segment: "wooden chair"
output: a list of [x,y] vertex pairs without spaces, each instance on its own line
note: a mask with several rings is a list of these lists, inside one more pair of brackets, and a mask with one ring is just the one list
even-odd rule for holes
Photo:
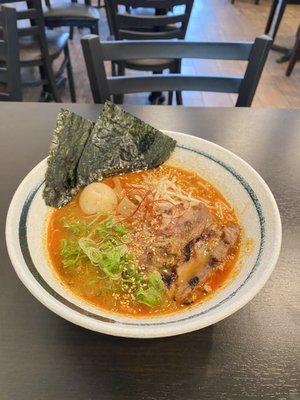
[[[116,40],[150,40],[173,39],[184,39],[188,25],[193,5],[193,0],[106,0],[106,4],[108,16],[111,26],[111,30]],[[181,59],[171,59],[166,57],[162,59],[149,59],[131,60],[124,63],[118,63],[118,73],[113,62],[113,75],[124,75],[126,68],[143,71],[150,71],[156,74],[160,74],[163,70],[167,69],[173,73],[180,73],[181,69]],[[182,10],[180,13],[171,13],[175,6],[181,6]],[[176,97],[178,104],[182,104],[181,92],[177,92]],[[142,12],[136,12],[137,8],[142,8]],[[171,92],[168,97],[172,97]],[[154,93],[152,97],[156,97]],[[151,95],[149,99],[151,102]]]
[[[100,42],[99,37],[94,35],[85,36],[81,41],[94,102],[103,103],[114,95],[121,94],[162,90],[173,91],[200,91],[238,93],[236,106],[246,107],[251,105],[268,53],[272,40],[266,35],[256,38],[254,42],[187,42],[182,40],[176,41],[132,41]],[[177,74],[128,77],[122,76],[107,77],[103,61],[118,61],[143,59],[146,57],[150,59],[156,59],[168,57],[172,59],[185,58],[235,60],[247,60],[248,64],[244,76],[240,77],[226,76],[188,76]]]
[[[76,97],[71,62],[69,53],[68,42],[69,35],[67,32],[53,31],[45,31],[44,19],[40,0],[29,0],[25,2],[21,0],[0,0],[0,3],[12,3],[16,4],[23,3],[27,4],[27,8],[23,9],[17,10],[17,20],[23,21],[18,29],[20,60],[21,68],[32,67],[38,67],[41,79],[33,81],[22,81],[22,85],[32,87],[42,85],[45,96],[49,93],[56,103],[61,101],[58,89],[58,85],[63,79],[63,73],[66,68],[67,72],[70,92],[72,102],[76,102]],[[64,58],[56,74],[53,73],[52,63],[62,54],[64,54]]]
[[45,0],[46,5],[47,7],[44,11],[45,23],[49,28],[62,27],[70,27],[70,39],[73,39],[73,31],[74,27],[83,28],[89,28],[91,32],[95,34],[99,34],[99,30],[98,25],[100,17],[99,11],[94,7],[91,6],[91,0],[84,0],[84,4],[78,4],[76,0],[72,0],[70,4],[67,5],[51,6],[51,0]]
[[0,40],[0,60],[2,61],[2,65],[0,68],[0,101],[22,101],[21,78],[20,68],[19,49],[17,27],[17,21],[16,10],[12,7],[3,5],[0,9],[0,29],[2,33]]

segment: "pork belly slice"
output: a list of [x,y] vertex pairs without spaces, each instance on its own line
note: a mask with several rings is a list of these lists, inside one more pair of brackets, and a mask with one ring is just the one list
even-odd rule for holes
[[162,228],[160,232],[150,237],[145,244],[139,256],[140,265],[144,266],[148,270],[156,269],[162,271],[166,268],[171,269],[175,267],[185,259],[186,245],[196,238],[199,238],[204,230],[212,224],[213,220],[212,216],[207,206],[201,203],[199,205],[193,206],[182,213],[182,215],[175,219],[173,229],[169,230],[169,223],[166,229]]
[[180,264],[177,269],[177,280],[174,284],[172,290],[175,300],[179,303],[191,303],[191,295],[195,289],[204,283],[204,282],[212,272],[214,268],[218,267],[221,263],[225,261],[230,249],[237,243],[240,233],[240,227],[236,224],[229,224],[224,227],[216,227],[212,226],[205,230],[200,237],[192,242],[190,250],[189,259]]

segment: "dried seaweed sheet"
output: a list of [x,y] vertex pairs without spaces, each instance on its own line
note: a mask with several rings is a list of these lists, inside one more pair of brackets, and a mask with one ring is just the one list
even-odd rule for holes
[[50,147],[44,192],[43,196],[47,205],[58,208],[63,206],[69,202],[81,187],[98,180],[125,172],[157,167],[167,160],[176,145],[176,141],[137,118],[129,114],[114,104],[107,102],[104,106],[103,111],[96,124],[67,110],[61,109],[57,118],[57,122]]
[[46,179],[43,195],[45,201],[48,206],[55,207],[60,207],[68,203],[76,193],[77,189],[77,167],[86,143],[94,126],[94,123],[68,110],[61,109],[57,117],[57,121],[49,151],[48,166],[45,177]]
[[78,165],[77,174],[77,183],[80,188],[96,180],[126,172],[157,167],[168,159],[176,144],[176,141],[115,105],[108,101],[104,106],[102,114],[96,123],[92,132],[88,140]]

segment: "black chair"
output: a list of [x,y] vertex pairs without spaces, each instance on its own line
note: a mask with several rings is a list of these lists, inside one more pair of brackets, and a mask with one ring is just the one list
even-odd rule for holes
[[[109,99],[112,95],[162,90],[173,91],[200,91],[238,93],[236,106],[246,107],[251,105],[268,53],[272,40],[266,35],[256,38],[254,42],[187,42],[182,40],[176,41],[132,41],[100,42],[99,37],[94,35],[85,36],[81,41],[94,102],[102,103]],[[167,54],[170,59],[185,58],[236,60],[247,60],[248,64],[243,77],[187,76],[176,74],[131,77],[119,76],[107,77],[103,61],[116,61],[133,60],[146,58],[151,59],[165,58]]]
[[[193,6],[193,0],[107,0],[106,4],[111,30],[116,40],[149,40],[172,39],[184,39]],[[149,59],[131,60],[124,63],[118,63],[118,73],[113,62],[113,75],[124,75],[126,68],[143,71],[150,71],[156,74],[160,74],[163,70],[167,69],[173,73],[180,73],[181,69],[181,59],[171,59],[167,57],[161,59]],[[177,103],[182,104],[181,92],[176,92]],[[172,12],[176,6],[181,6],[178,13]],[[169,93],[169,104],[172,103],[172,93]],[[137,8],[142,8],[142,12],[136,12]],[[154,93],[153,99],[156,97]]]
[[[280,26],[281,21],[285,12],[286,6],[290,4],[300,5],[300,0],[273,0],[267,22],[265,29],[265,34],[269,35],[275,41],[276,36]],[[273,44],[271,49],[283,54],[283,56],[278,59],[277,62],[280,63],[288,61],[290,58],[292,53],[292,49],[282,46],[275,44]]]
[[[57,86],[63,81],[63,73],[66,68],[68,77],[70,93],[72,102],[76,102],[76,97],[71,62],[69,53],[68,42],[69,35],[67,32],[53,31],[46,31],[45,28],[42,9],[40,0],[29,0],[25,2],[21,0],[0,0],[0,3],[11,3],[23,5],[27,5],[28,8],[17,10],[17,20],[23,21],[18,29],[20,60],[21,68],[32,67],[38,67],[41,79],[32,81],[22,81],[22,85],[31,87],[43,85],[43,97],[46,98],[50,96],[54,101],[59,102],[61,101]],[[52,64],[63,52],[64,58],[57,72],[54,75]]]
[[2,6],[0,9],[0,29],[2,33],[2,37],[0,40],[0,61],[2,65],[0,68],[0,101],[22,101],[21,79],[18,38],[17,27],[17,20],[16,11],[13,7],[7,6]]
[[289,62],[289,64],[286,71],[286,76],[290,76],[293,70],[296,63],[296,62],[300,60],[300,25],[299,27],[296,35],[296,39],[295,44],[292,50],[291,56]]
[[76,0],[72,0],[70,4],[65,5],[53,6],[52,8],[50,0],[45,0],[46,5],[47,7],[44,11],[45,24],[50,28],[61,27],[70,27],[70,39],[74,38],[73,37],[73,31],[74,27],[83,28],[89,28],[91,32],[95,34],[99,34],[99,30],[98,25],[100,16],[99,12],[96,8],[91,6],[91,0],[85,0],[83,4],[78,4]]
[[270,11],[265,29],[265,34],[271,36],[273,40],[275,40],[281,21],[285,11],[287,5],[289,4],[300,5],[300,0],[273,0]]

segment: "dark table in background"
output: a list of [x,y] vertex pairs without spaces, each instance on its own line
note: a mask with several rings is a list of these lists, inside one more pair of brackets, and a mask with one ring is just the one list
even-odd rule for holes
[[[227,319],[205,329],[176,337],[151,340],[141,340],[112,337],[89,331],[67,322],[44,307],[29,293],[16,276],[7,254],[4,239],[5,217],[10,200],[21,179],[46,155],[59,104],[0,103],[0,224],[1,228],[0,253],[0,400],[103,400],[114,399],[121,400],[268,399],[299,399],[299,313],[300,209],[300,110],[220,109],[204,109],[156,106],[128,107],[131,112],[157,127],[196,135],[217,143],[234,152],[248,162],[260,173],[272,190],[279,206],[283,225],[283,241],[281,254],[277,267],[264,288],[248,305]],[[64,105],[82,115],[95,119],[101,107],[93,105]]]

